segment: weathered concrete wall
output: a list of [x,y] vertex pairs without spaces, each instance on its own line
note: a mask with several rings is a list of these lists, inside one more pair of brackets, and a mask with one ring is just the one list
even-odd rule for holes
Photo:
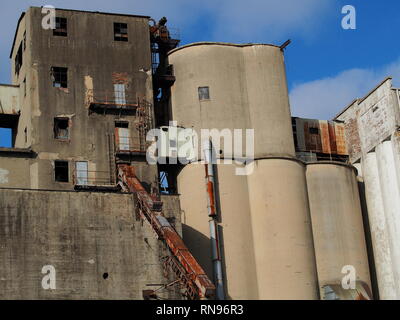
[[[14,85],[21,85],[25,78],[27,84],[26,97],[21,96],[22,112],[19,123],[16,146],[21,148],[32,147],[38,154],[35,170],[32,175],[32,184],[42,189],[67,190],[73,189],[72,177],[76,161],[89,161],[89,170],[97,172],[90,174],[101,181],[113,175],[110,156],[113,151],[113,138],[116,120],[129,123],[130,136],[134,139],[137,135],[135,114],[107,114],[89,113],[88,102],[92,94],[96,99],[104,101],[114,94],[114,83],[124,83],[127,102],[137,102],[137,98],[143,98],[151,102],[153,98],[151,82],[151,61],[148,18],[137,16],[117,15],[65,10],[56,10],[56,17],[67,17],[68,29],[68,37],[53,36],[53,30],[43,30],[41,8],[30,7],[20,22],[16,35],[15,47],[12,56],[12,77]],[[65,117],[70,119],[69,140],[59,140],[54,138],[54,117]],[[68,183],[54,182],[54,160],[69,161],[70,178]],[[68,67],[68,89],[53,87],[51,72],[52,67]],[[128,24],[128,42],[114,41],[114,22]],[[23,41],[26,31],[26,46],[23,56],[23,64],[18,76],[15,73],[14,59],[18,48]],[[144,172],[143,176],[147,183],[152,183],[157,173],[153,168],[149,168],[150,173]]]
[[180,196],[178,195],[161,195],[161,200],[163,203],[163,213],[168,220],[178,233],[182,238],[182,230],[181,215]]
[[30,165],[32,160],[27,158],[19,158],[3,156],[0,151],[0,188],[31,188],[30,169]]
[[[147,284],[163,284],[170,283],[163,276],[163,269],[158,257],[167,254],[160,241],[156,240],[153,233],[147,225],[135,219],[132,195],[97,193],[58,192],[16,190],[2,189],[0,193],[0,299],[142,299],[142,290],[155,289],[159,287],[148,287]],[[56,270],[56,290],[43,290],[41,283],[45,275],[40,272],[45,265],[53,265]],[[160,291],[160,297],[175,298],[167,291]],[[108,273],[108,279],[103,278],[104,273]]]
[[3,114],[9,114],[14,115],[19,113],[20,111],[19,90],[19,86],[7,85],[0,85],[0,116]]
[[357,100],[340,114],[337,119],[345,122],[347,143],[350,148],[350,161],[357,162],[365,183],[365,194],[368,210],[367,214],[371,231],[371,239],[374,255],[375,266],[380,298],[385,300],[390,299],[399,299],[400,295],[399,289],[400,277],[399,271],[400,259],[400,247],[397,240],[400,228],[400,222],[398,218],[398,213],[400,209],[400,149],[399,144],[400,106],[399,90],[392,87],[392,78],[387,78],[369,93],[366,97]]
[[400,123],[400,116],[399,101],[396,95],[397,91],[392,89],[392,79],[388,78],[380,84],[365,97],[362,99],[357,100],[336,117],[336,119],[345,123],[347,145],[349,149],[351,162],[355,162],[365,155],[369,152],[373,151],[373,148],[386,139],[394,132]]

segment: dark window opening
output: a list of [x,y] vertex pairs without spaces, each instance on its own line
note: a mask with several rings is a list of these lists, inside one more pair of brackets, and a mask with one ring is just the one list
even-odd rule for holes
[[123,41],[127,42],[128,40],[128,28],[126,23],[114,23],[114,40],[117,41]]
[[115,127],[118,128],[129,128],[129,122],[123,121],[116,121],[115,123]]
[[108,273],[104,273],[103,276],[104,281],[105,280],[108,279],[109,275]]
[[210,99],[209,88],[210,87],[199,87],[198,90],[199,95],[199,99],[200,101],[204,100],[208,100]]
[[28,140],[27,133],[27,128],[25,128],[24,131],[25,140],[25,144],[27,144]]
[[55,139],[60,139],[65,140],[69,139],[69,119],[67,118],[55,118],[54,121],[54,135]]
[[56,36],[62,36],[66,37],[67,35],[67,20],[66,18],[56,17],[56,27],[53,31],[53,35]]
[[59,67],[52,67],[51,71],[52,75],[53,83],[53,87],[60,88],[68,88],[68,70],[67,68]]
[[27,94],[26,87],[26,79],[25,77],[23,83],[24,97],[26,97],[26,92]]
[[60,182],[69,182],[69,168],[68,161],[55,161],[55,181]]
[[310,128],[309,127],[309,132],[310,134],[314,134],[318,135],[319,133],[319,129],[314,127]]
[[15,58],[15,72],[18,76],[23,63],[23,53],[22,42],[21,45],[19,47],[17,54]]

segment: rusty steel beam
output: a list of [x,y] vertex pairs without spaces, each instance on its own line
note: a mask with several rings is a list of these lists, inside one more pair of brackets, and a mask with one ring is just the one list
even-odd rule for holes
[[129,165],[118,165],[118,175],[124,189],[136,194],[140,215],[148,221],[160,240],[164,240],[173,256],[179,263],[182,268],[175,268],[173,272],[184,272],[178,278],[187,279],[190,283],[184,284],[189,292],[191,291],[190,287],[194,285],[197,289],[197,294],[199,298],[208,298],[213,296],[215,291],[215,287],[199,264],[187,248],[182,239],[168,221],[162,214],[162,202],[152,196],[146,191],[136,175],[134,167]]

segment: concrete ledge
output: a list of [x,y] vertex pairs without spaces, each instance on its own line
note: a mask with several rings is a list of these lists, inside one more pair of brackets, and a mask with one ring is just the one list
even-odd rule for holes
[[4,148],[0,147],[0,157],[20,157],[31,158],[36,157],[36,153],[30,148],[23,149],[21,148]]

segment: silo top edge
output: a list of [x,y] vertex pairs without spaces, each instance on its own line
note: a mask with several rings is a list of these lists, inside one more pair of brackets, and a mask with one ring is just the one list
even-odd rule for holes
[[318,161],[314,162],[307,162],[306,164],[307,166],[316,165],[336,165],[346,167],[350,169],[357,170],[353,165],[342,162],[336,161]]
[[183,49],[190,47],[205,45],[216,45],[223,46],[242,47],[261,46],[268,46],[275,47],[280,49],[279,45],[261,43],[257,43],[239,44],[223,42],[210,42],[204,41],[206,42],[196,42],[181,46],[172,50],[168,52],[168,55],[180,50]]

